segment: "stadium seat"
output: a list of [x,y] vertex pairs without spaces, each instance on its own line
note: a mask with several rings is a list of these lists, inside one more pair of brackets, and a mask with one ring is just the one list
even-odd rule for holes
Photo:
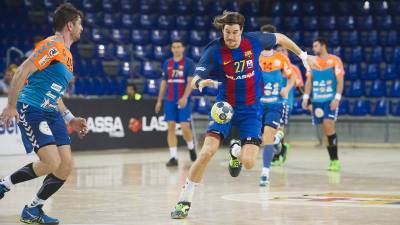
[[341,32],[341,41],[342,39],[341,45],[350,47],[354,47],[359,45],[359,35],[357,31],[343,31],[345,32]]
[[149,14],[155,12],[155,8],[153,2],[149,1],[142,0],[141,2],[140,0],[139,7],[139,12],[142,14]]
[[238,12],[241,11],[240,4],[239,2],[235,0],[236,1],[228,1],[225,5],[224,9],[226,10]]
[[301,99],[296,99],[294,102],[293,108],[291,112],[294,115],[299,115],[304,114],[304,109],[302,107],[302,99],[300,98]]
[[160,81],[160,79],[146,79],[144,87],[144,94],[146,94],[152,96],[157,96],[159,91]]
[[113,28],[117,25],[121,24],[120,23],[119,18],[114,14],[107,13],[103,14],[103,25],[108,28]]
[[93,0],[83,0],[82,3],[83,10],[86,12],[95,12],[97,8],[96,5],[97,7],[97,1]]
[[387,1],[371,1],[372,5],[372,13],[374,13],[376,15],[384,15],[389,13],[389,6]]
[[246,18],[250,16],[258,16],[259,14],[259,7],[256,1],[247,1],[243,3],[242,2],[242,6],[240,11],[243,13]]
[[[176,14],[177,15],[186,15],[190,13],[191,12],[190,10],[190,6],[188,1],[182,0],[177,0],[179,1],[174,1],[174,6]],[[201,1],[196,1],[199,2],[203,2]]]
[[175,24],[174,24],[175,22],[173,16],[164,15],[160,15],[157,20],[158,20],[158,28],[162,30],[169,30],[174,28]]
[[379,71],[379,65],[377,64],[368,64],[365,69],[365,70],[362,75],[364,75],[361,77],[365,80],[374,80],[378,79],[380,74]]
[[96,56],[100,59],[102,60],[109,59],[111,58],[113,54],[113,50],[111,46],[102,44],[98,44],[96,50]]
[[91,39],[95,42],[97,43],[104,42],[105,38],[105,36],[103,30],[97,28],[93,28],[91,31]]
[[304,45],[307,46],[312,46],[313,42],[315,38],[319,37],[319,32],[317,31],[313,31],[315,32],[304,32]]
[[347,95],[349,97],[361,97],[365,95],[365,85],[364,81],[358,80],[351,82],[350,88]]
[[112,0],[102,0],[102,8],[104,12],[112,12],[114,11],[116,6],[116,2]]
[[[342,47],[338,46],[338,47],[333,48],[331,52],[335,55],[341,58],[345,58],[345,51]],[[347,62],[348,62],[347,58],[346,61]]]
[[138,4],[134,4],[134,2],[130,0],[120,0],[121,11],[125,13],[130,13],[135,12],[137,11],[137,7],[136,6],[140,5]]
[[154,45],[166,45],[170,43],[170,40],[168,38],[168,32],[164,30],[153,30],[151,33],[151,44]]
[[351,80],[355,80],[360,79],[360,73],[361,69],[359,64],[349,64],[345,67],[346,73],[345,79]]
[[394,116],[400,116],[400,104],[398,101],[397,104],[392,104],[392,108],[391,112],[392,110],[391,114]]
[[189,48],[189,56],[193,61],[198,62],[200,60],[201,54],[201,47],[193,46]]
[[379,46],[376,46],[371,49],[366,48],[364,49],[364,53],[365,61],[368,63],[379,63],[383,61],[383,48]]
[[[192,1],[192,7],[191,7],[194,14],[196,15],[200,15],[202,16],[207,15],[207,11],[206,7],[204,3],[204,1]],[[178,15],[180,15],[179,13]]]
[[337,28],[336,17],[334,16],[324,16],[319,18],[319,29],[321,30],[325,30],[329,31],[336,30]]
[[362,62],[364,57],[363,56],[363,52],[361,47],[359,45],[358,47],[352,48],[351,51],[350,57],[347,61],[347,62],[352,63],[360,63]]
[[130,51],[131,53],[130,47],[126,45],[127,46],[123,45],[119,44],[120,45],[116,45],[114,49],[115,53],[113,54],[120,60],[129,60],[130,58]]
[[133,74],[132,69],[131,63],[128,61],[124,61],[120,63],[119,73],[122,77],[126,77],[131,78]]
[[76,77],[74,81],[74,94],[79,95],[83,95],[84,89],[83,78]]
[[350,31],[355,29],[355,20],[353,16],[347,16],[343,17],[339,17],[338,20],[338,25],[341,30],[348,30]]
[[365,116],[369,114],[370,112],[370,102],[371,101],[367,100],[360,99],[355,101],[352,109],[350,113],[350,115],[355,116]]
[[323,1],[319,2],[319,10],[318,10],[321,15],[325,16],[329,16],[333,15],[334,12],[332,11],[333,5],[333,1]]
[[206,44],[207,43],[206,34],[205,32],[193,30],[189,32],[189,44],[195,46],[202,46]]
[[370,31],[371,30],[374,28],[373,17],[370,15],[366,16],[359,16],[357,19],[357,29],[360,30]]
[[353,8],[352,1],[334,1],[334,3],[333,7],[336,7],[335,14],[341,15],[342,16],[346,16],[351,15],[354,9]]
[[400,61],[400,47],[393,47],[395,48],[390,48],[390,52],[389,54],[385,53],[385,54],[387,58],[386,57],[386,62],[392,63],[396,63],[397,65]]
[[382,97],[386,96],[386,82],[384,81],[378,80],[374,80],[370,88],[369,92],[367,96],[370,97]]
[[185,16],[181,15],[176,17],[176,28],[180,30],[186,30],[190,28],[190,18],[189,16]]
[[144,60],[150,57],[151,53],[151,46],[139,45],[137,45],[133,47],[133,52],[136,59],[140,60]]
[[248,17],[247,19],[246,17],[245,24],[245,30],[250,31],[259,31],[259,27],[260,28],[256,17]]
[[152,59],[157,61],[162,62],[168,58],[169,58],[170,54],[170,50],[169,46],[153,46],[152,57]]
[[284,20],[284,27],[285,29],[290,31],[301,30],[301,24],[300,17],[285,17]]
[[273,17],[272,20],[272,25],[274,25],[276,27],[278,31],[280,30],[284,30],[284,26],[283,21],[281,17]]
[[285,7],[287,15],[292,16],[300,16],[302,12],[301,10],[301,6],[299,2],[291,1],[287,2],[285,2]]
[[203,16],[195,16],[192,23],[193,23],[193,28],[199,30],[204,30],[209,28],[210,24],[209,19],[208,21],[207,17]]
[[396,64],[386,64],[384,72],[382,78],[385,80],[393,80],[397,78],[400,78],[400,72]]
[[388,30],[392,28],[393,28],[393,26],[392,17],[389,15],[383,15],[385,16],[381,16],[375,17],[376,24],[376,28],[380,30]]
[[220,36],[219,32],[215,31],[216,30],[211,30],[208,34],[208,42],[210,42],[220,37]]
[[295,43],[303,43],[302,33],[297,31],[295,32],[287,32],[286,35],[292,39]]
[[171,6],[169,1],[158,1],[157,5],[158,11],[158,12],[160,15],[161,16],[168,14],[170,14],[173,10]]
[[85,25],[89,26],[90,27],[94,27],[98,22],[98,18],[96,14],[92,13],[86,13],[84,19]]
[[211,103],[209,99],[204,97],[199,97],[201,98],[195,99],[194,105],[194,109],[193,111],[203,115],[208,115],[211,109]]
[[161,77],[161,74],[160,65],[157,65],[156,63],[149,61],[145,60],[147,61],[143,61],[141,65],[141,75],[145,77],[145,78],[152,79],[157,79]]
[[386,100],[384,99],[379,99],[379,100],[375,102],[375,106],[371,113],[372,116],[387,116],[388,112],[388,105]]
[[372,31],[367,31],[361,32],[361,36],[360,40],[362,45],[365,46],[373,46],[377,44],[378,40],[378,34],[376,30],[370,30]]
[[272,6],[272,10],[271,13],[273,17],[282,16],[283,12],[284,12],[284,8],[282,2],[280,1],[274,1]]
[[389,94],[389,97],[400,97],[400,80],[396,80],[391,83]]
[[141,28],[146,29],[153,29],[155,26],[154,17],[150,15],[146,14],[142,14],[140,17],[140,24]]
[[125,31],[118,29],[112,29],[111,38],[113,41],[118,43],[123,42],[127,39],[126,38],[127,35]]
[[303,24],[303,28],[308,31],[314,31],[318,29],[318,22],[316,17],[303,17],[302,24]]
[[307,15],[311,16],[315,16],[317,12],[316,7],[316,3],[311,1],[307,1],[302,4],[302,12],[303,12]]
[[335,47],[340,45],[340,41],[339,32],[337,31],[326,31],[328,32],[324,32],[324,37],[328,37],[328,40],[329,46]]
[[223,12],[224,8],[224,7],[221,0],[215,0],[213,1],[209,1],[209,3],[207,5],[207,9],[208,15],[215,16],[215,15],[219,15]]
[[134,45],[147,45],[149,42],[149,32],[147,30],[133,29],[131,32],[130,39]]
[[189,42],[188,41],[188,35],[187,31],[177,30],[172,30],[170,33],[170,39],[171,41],[176,40],[181,40],[185,43]]
[[345,99],[343,99],[340,101],[339,110],[339,115],[345,115],[349,114],[350,110],[350,105],[349,100]]
[[399,43],[400,39],[398,33],[394,30],[390,30],[387,34],[386,38],[384,43],[381,42],[381,45],[386,46],[395,46]]

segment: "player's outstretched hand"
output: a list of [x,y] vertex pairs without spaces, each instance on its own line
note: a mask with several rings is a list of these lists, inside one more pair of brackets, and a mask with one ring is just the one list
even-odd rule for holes
[[69,124],[73,130],[77,132],[80,139],[81,137],[81,139],[88,133],[88,129],[87,124],[85,119],[80,117],[76,117],[70,121]]
[[178,108],[182,109],[186,107],[187,103],[187,98],[185,97],[183,97],[179,99],[178,102]]
[[217,86],[221,83],[220,82],[210,79],[205,79],[199,82],[199,91],[202,92],[203,88],[209,86],[219,87]]
[[19,115],[17,110],[16,107],[8,106],[7,106],[0,115],[0,123],[4,124],[7,128],[10,126],[11,126],[12,120],[15,118],[16,123],[20,122],[19,121]]

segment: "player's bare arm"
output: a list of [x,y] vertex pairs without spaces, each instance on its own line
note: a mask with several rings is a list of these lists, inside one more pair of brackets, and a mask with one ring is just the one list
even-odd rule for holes
[[160,84],[160,88],[155,108],[155,112],[158,113],[159,113],[161,109],[163,96],[165,95],[166,87],[166,80],[163,79]]

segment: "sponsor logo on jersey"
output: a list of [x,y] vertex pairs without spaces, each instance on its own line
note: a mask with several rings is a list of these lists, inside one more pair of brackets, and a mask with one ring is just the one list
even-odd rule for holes
[[247,51],[244,53],[244,55],[246,58],[251,58],[253,54],[251,50]]
[[52,83],[51,88],[53,90],[59,93],[61,92],[62,88],[62,86],[55,83]]
[[274,61],[274,65],[276,66],[280,66],[281,65],[281,61],[277,59],[275,60]]
[[196,67],[196,69],[194,70],[204,71],[207,69],[204,67]]
[[248,68],[250,69],[253,68],[253,60],[248,60],[246,61],[247,67]]
[[255,75],[254,71],[251,72],[246,74],[235,76],[237,77],[231,76],[227,74],[226,75],[227,78],[233,80],[241,80],[250,78],[254,76]]
[[38,64],[41,66],[45,65],[50,59],[51,58],[47,55],[43,56],[39,61]]

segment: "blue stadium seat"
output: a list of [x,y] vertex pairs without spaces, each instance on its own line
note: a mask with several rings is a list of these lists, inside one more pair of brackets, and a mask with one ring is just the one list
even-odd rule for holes
[[372,11],[375,15],[385,15],[389,13],[389,6],[387,1],[371,1]]
[[326,16],[330,16],[334,14],[333,10],[332,12],[333,5],[333,1],[321,1],[319,5],[319,10],[318,10],[321,15]]
[[98,18],[96,14],[92,13],[86,13],[84,17],[85,25],[87,25],[91,27],[94,27],[97,23],[98,25]]
[[151,46],[147,45],[148,46],[142,45],[137,45],[133,47],[133,51],[135,58],[142,61],[150,57],[151,53]]
[[292,31],[301,30],[301,24],[300,17],[285,17],[284,20],[284,25],[285,23],[284,28],[287,30]]
[[344,17],[339,17],[338,20],[338,24],[340,29],[343,30],[354,30],[355,28],[355,20],[353,16],[348,16]]
[[279,30],[283,30],[284,26],[282,19],[282,17],[276,16],[277,17],[273,17],[272,20],[272,25],[273,25],[277,28],[278,32]]
[[400,80],[396,80],[392,82],[391,85],[389,93],[389,97],[400,97]]
[[364,81],[358,80],[354,80],[356,81],[351,82],[350,88],[347,95],[349,97],[361,97],[365,95],[365,85]]
[[170,55],[170,50],[169,46],[153,46],[152,59],[157,61],[162,62],[167,59]]
[[302,99],[298,99],[294,101],[293,109],[292,109],[291,113],[294,115],[300,115],[304,113],[304,111],[302,107]]
[[335,30],[337,29],[336,18],[335,16],[323,16],[325,17],[320,17],[319,22],[319,28],[322,30],[326,30],[330,31]]
[[290,1],[285,3],[285,7],[287,15],[294,16],[300,16],[302,11],[301,10],[301,6],[299,2],[292,2]]
[[386,96],[386,82],[384,81],[378,80],[374,80],[370,88],[369,92],[367,96],[370,97],[382,97]]
[[140,26],[144,29],[153,29],[155,26],[154,17],[150,15],[146,14],[142,14],[140,17]]
[[210,42],[220,37],[219,31],[218,33],[216,30],[210,30],[210,32],[208,34],[208,42]]
[[103,30],[97,28],[93,28],[91,34],[91,39],[95,42],[97,43],[104,42],[105,38],[105,36]]
[[387,34],[386,38],[384,42],[381,41],[381,45],[386,46],[396,46],[399,42],[400,40],[398,36],[399,36],[395,30],[390,30]]
[[115,53],[113,54],[120,60],[129,60],[130,58],[130,53],[131,51],[129,46],[125,46],[120,44],[118,45],[116,45],[114,49]]
[[181,15],[176,17],[176,28],[182,30],[186,30],[190,28],[190,17],[188,16],[183,16]]
[[201,54],[201,47],[199,47],[193,46],[189,48],[189,57],[196,62],[198,62],[200,60]]
[[117,25],[119,25],[119,20],[118,20],[119,18],[114,14],[107,13],[103,14],[103,25],[109,28],[112,28],[116,26]]
[[144,94],[146,94],[152,96],[157,96],[159,91],[159,89],[160,79],[146,79],[144,87]]
[[173,40],[181,40],[185,43],[189,42],[188,41],[188,35],[187,31],[177,30],[172,30],[170,33],[170,38],[171,42]]
[[191,30],[189,36],[189,44],[195,46],[201,46],[205,45],[207,41],[206,37],[206,33],[201,31]]
[[350,113],[350,115],[357,116],[365,116],[369,114],[370,112],[370,101],[368,100],[359,99],[355,101],[352,109]]
[[206,7],[204,3],[204,1],[192,1],[192,7],[191,7],[194,14],[196,15],[200,15],[202,16],[207,15],[207,11]]
[[98,2],[94,0],[83,0],[82,3],[83,10],[86,12],[92,12],[96,11]]
[[374,80],[378,79],[380,74],[379,71],[379,65],[377,64],[368,64],[366,67],[364,72],[362,78],[366,80]]
[[120,0],[121,11],[125,13],[129,13],[136,12],[137,10],[137,6],[140,4],[134,4],[134,2],[130,0]]
[[119,29],[112,29],[111,38],[114,42],[124,42],[126,39],[126,33],[123,31]]
[[379,63],[383,61],[383,48],[379,46],[374,46],[367,55],[366,52],[364,52],[365,60],[368,63]]
[[211,103],[209,99],[204,97],[199,97],[201,98],[195,99],[194,105],[194,109],[193,111],[203,115],[208,115],[211,109]]
[[272,7],[272,9],[271,13],[273,17],[279,16],[283,16],[282,15],[284,11],[284,8],[281,1],[274,1]]
[[149,32],[147,30],[133,29],[131,32],[130,39],[134,45],[145,45],[149,43]]
[[158,12],[160,15],[161,16],[166,14],[170,14],[173,10],[170,4],[170,2],[166,1],[158,1],[157,4]]
[[345,115],[349,114],[350,110],[350,105],[349,100],[345,99],[343,99],[340,101],[339,110],[339,115]]
[[357,18],[357,29],[360,30],[364,30],[368,31],[374,28],[374,26],[373,17],[370,15],[366,16],[361,16]]
[[395,48],[390,48],[390,53],[388,54],[386,54],[386,62],[393,63],[394,63],[398,64],[400,61],[400,47],[393,47]]
[[102,60],[109,59],[111,58],[113,54],[111,46],[106,45],[102,44],[98,44],[96,50],[96,56],[100,59]]
[[316,6],[315,2],[309,1],[307,1],[303,3],[302,7],[302,11],[307,15],[311,16],[315,16],[317,11],[316,10]]
[[363,56],[363,52],[361,47],[359,45],[358,47],[352,48],[351,51],[350,59],[347,61],[350,63],[360,63],[362,62],[364,57]]
[[161,75],[160,66],[153,62],[149,61],[145,60],[147,61],[142,62],[141,67],[141,76],[142,74],[145,78],[152,79],[156,79],[160,78]]
[[243,3],[240,11],[244,14],[246,18],[250,16],[260,15],[259,14],[259,7],[256,1],[248,1],[244,3]]
[[354,31],[346,32],[342,32],[341,35],[342,42],[340,43],[344,46],[354,47],[359,45],[359,36],[358,31]]
[[376,101],[375,106],[371,113],[372,116],[387,116],[388,112],[388,105],[386,100],[384,99],[378,99],[380,100]]
[[200,30],[204,30],[209,28],[210,24],[210,21],[206,18],[208,17],[202,16],[195,16],[192,23],[193,23],[194,30],[195,29]]
[[333,48],[331,52],[335,55],[341,58],[344,58],[345,56],[345,52],[343,48],[339,46],[334,48]]
[[62,3],[62,1],[60,0],[44,0],[43,2],[45,7],[47,11],[53,11],[56,7]]
[[82,95],[84,91],[84,89],[83,78],[76,77],[74,81],[74,94],[78,95]]
[[157,20],[158,20],[158,28],[162,30],[169,30],[173,28],[174,28],[175,24],[175,20],[174,20],[173,16],[164,15],[160,15]]
[[340,45],[340,41],[339,32],[335,30],[336,31],[330,31],[324,32],[324,35],[323,36],[328,38],[329,47],[330,46],[335,47]]
[[365,31],[361,33],[361,44],[364,46],[373,46],[377,45],[378,39],[378,34],[376,30],[373,30],[369,31]]
[[[174,6],[176,13],[176,15],[185,15],[190,13],[190,6],[188,2],[189,1],[181,0],[177,0],[179,1],[174,1]],[[197,1],[200,2],[202,1]]]
[[224,8],[223,4],[222,3],[220,0],[213,0],[215,1],[210,1],[207,5],[207,9],[208,15],[213,15],[211,16],[219,15],[223,12]]
[[225,5],[224,9],[226,10],[238,12],[241,11],[240,3],[239,2],[235,0],[236,1],[228,1]]
[[388,30],[393,28],[393,21],[391,15],[383,15],[385,16],[380,16],[375,18],[377,22],[377,28],[381,30]]
[[318,22],[316,17],[303,17],[302,24],[303,24],[303,28],[308,31],[314,31],[318,29]]
[[102,7],[103,11],[108,12],[112,12],[114,11],[116,6],[116,2],[112,0],[102,0]]
[[400,116],[400,104],[398,101],[397,104],[392,103],[391,112],[392,115],[395,116]]
[[360,77],[361,69],[359,64],[349,64],[345,67],[346,73],[345,79],[351,80],[355,80],[360,79]]
[[260,28],[256,17],[248,17],[247,19],[246,17],[245,24],[245,30],[250,31],[259,31],[259,27]]
[[123,26],[127,28],[132,28],[139,25],[139,17],[137,16],[135,17],[129,14],[122,14],[121,21],[122,26]]
[[298,31],[294,32],[287,32],[286,35],[292,39],[295,43],[303,43],[302,33]]
[[151,33],[151,44],[154,45],[164,45],[169,44],[170,40],[168,38],[168,32],[164,30],[153,30]]
[[132,66],[130,62],[128,61],[124,61],[120,63],[119,74],[124,77],[128,77],[131,78],[133,73],[132,70]]
[[140,0],[139,6],[139,10],[141,14],[148,14],[153,13],[155,12],[155,8],[153,2],[149,1],[142,0],[141,2]]
[[84,78],[83,81],[83,89],[84,87],[82,94],[87,95],[96,95],[97,91],[93,81],[93,78]]
[[313,42],[315,38],[319,37],[319,32],[317,31],[313,31],[315,32],[304,32],[304,45],[307,46],[312,46]]
[[342,16],[347,16],[352,14],[353,12],[353,8],[352,1],[334,1],[333,6],[336,10],[335,9],[335,14],[341,15]]
[[382,78],[385,80],[393,80],[397,78],[400,78],[400,72],[396,64],[386,64],[384,73],[383,74]]

